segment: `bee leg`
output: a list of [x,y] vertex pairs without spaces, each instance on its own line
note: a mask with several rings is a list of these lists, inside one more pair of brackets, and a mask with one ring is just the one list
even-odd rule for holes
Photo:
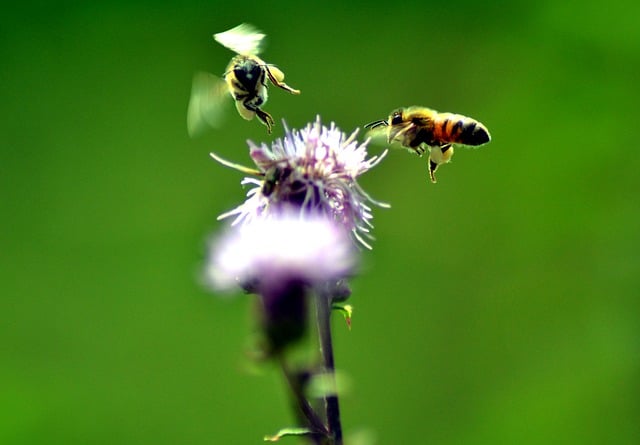
[[271,134],[273,125],[274,125],[274,120],[270,114],[264,111],[259,108],[255,108],[255,112],[258,118],[267,126],[267,130],[269,134]]
[[300,94],[300,90],[295,89],[289,86],[283,82],[284,77],[284,73],[275,66],[266,66],[265,68],[268,76],[271,82],[276,86],[287,91],[292,94]]
[[432,183],[436,183],[437,181],[435,176],[435,172],[437,169],[439,165],[430,158],[429,161],[429,173],[430,179]]
[[236,108],[241,117],[246,120],[252,120],[255,115],[254,107],[250,106],[246,101],[240,101],[239,99],[235,101]]
[[[245,114],[251,115],[252,119],[254,113],[258,118],[262,122],[267,126],[267,130],[269,134],[272,132],[272,128],[274,124],[274,120],[270,114],[260,109],[259,106],[252,102],[252,98],[248,98],[242,102],[242,107],[246,110]],[[240,111],[242,116],[244,117],[241,107],[237,106],[239,112]],[[245,119],[251,119],[246,116]],[[261,100],[260,104],[263,103]]]
[[442,155],[441,164],[450,162],[451,159],[454,153],[454,149],[452,145],[453,144],[448,143],[441,146],[440,148]]
[[429,172],[430,178],[432,183],[436,183],[435,172],[440,164],[448,163],[453,155],[454,150],[452,144],[448,143],[442,145],[430,148],[429,163]]

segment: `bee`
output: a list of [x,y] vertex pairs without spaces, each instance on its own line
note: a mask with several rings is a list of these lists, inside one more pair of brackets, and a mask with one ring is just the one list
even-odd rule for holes
[[279,165],[278,161],[274,161],[272,166],[263,174],[257,173],[259,174],[254,173],[254,175],[263,177],[263,185],[261,191],[262,195],[269,198],[291,175],[293,171],[291,167],[286,165],[283,166]]
[[459,144],[471,146],[479,146],[489,142],[491,138],[488,130],[483,124],[469,117],[457,114],[447,113],[440,113],[432,109],[418,106],[413,106],[393,111],[387,120],[377,120],[364,126],[371,130],[382,127],[386,127],[388,143],[397,142],[421,156],[429,149],[429,173],[431,182],[436,183],[435,173],[438,167],[450,161],[454,152],[453,144]]
[[194,76],[187,118],[189,134],[193,136],[199,133],[208,126],[218,126],[225,97],[229,95],[234,99],[237,111],[243,119],[250,120],[256,116],[267,128],[268,133],[272,132],[274,121],[272,116],[261,108],[268,100],[268,82],[292,94],[300,94],[299,90],[295,89],[284,83],[284,73],[277,67],[262,60],[258,55],[262,51],[265,35],[249,24],[241,24],[227,31],[215,34],[214,39],[222,45],[234,51],[237,55],[233,57],[227,67],[222,80],[209,73],[199,72]]
[[[290,178],[294,171],[287,163],[285,159],[279,160],[273,160],[264,163],[265,172],[259,170],[237,164],[222,158],[213,152],[209,155],[216,161],[226,166],[242,172],[262,179],[263,183],[260,191],[264,197],[269,197],[282,187],[283,183]],[[297,184],[293,183],[294,192],[298,195],[301,191],[305,191],[304,184]]]

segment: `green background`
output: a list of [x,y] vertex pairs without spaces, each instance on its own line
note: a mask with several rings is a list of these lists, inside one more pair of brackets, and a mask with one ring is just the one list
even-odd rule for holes
[[[252,444],[292,422],[280,374],[273,367],[253,368],[245,354],[252,327],[250,298],[218,298],[197,284],[207,237],[224,227],[215,217],[243,201],[242,174],[213,163],[209,150],[249,166],[245,139],[268,142],[282,134],[281,117],[297,129],[320,115],[348,132],[401,106],[416,104],[473,116],[489,127],[494,141],[479,150],[459,149],[452,163],[441,168],[436,186],[428,182],[425,161],[398,149],[360,181],[373,197],[393,204],[390,210],[374,208],[375,250],[363,253],[364,271],[352,282],[355,313],[352,332],[337,317],[334,323],[337,366],[351,377],[351,390],[341,400],[345,431],[370,430],[380,444],[640,444],[640,157],[637,142],[640,59],[640,9],[635,2],[412,2],[197,2],[47,2],[4,8],[0,38],[0,444]],[[187,138],[185,118],[192,73],[201,69],[221,74],[232,54],[210,37],[241,22],[253,23],[270,35],[265,59],[282,67],[289,84],[303,91],[297,98],[273,88],[267,108],[279,123],[271,137],[257,122],[244,122],[230,106],[225,127],[196,139]]]

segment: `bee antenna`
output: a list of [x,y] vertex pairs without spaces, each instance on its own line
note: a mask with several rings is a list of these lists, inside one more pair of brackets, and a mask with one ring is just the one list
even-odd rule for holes
[[388,126],[388,122],[385,120],[379,120],[377,121],[371,122],[365,125],[364,127],[368,129],[372,129],[376,128],[380,126]]

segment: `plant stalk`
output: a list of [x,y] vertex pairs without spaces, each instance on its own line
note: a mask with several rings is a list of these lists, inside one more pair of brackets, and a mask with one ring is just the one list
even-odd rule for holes
[[327,429],[322,420],[316,413],[304,395],[301,387],[290,370],[283,356],[280,354],[279,359],[280,365],[290,390],[291,390],[300,413],[304,418],[309,428],[317,434],[311,435],[311,440],[316,444],[321,444],[320,437],[328,435]]
[[316,308],[317,321],[319,340],[324,372],[331,380],[332,393],[324,395],[327,424],[329,432],[333,445],[343,445],[338,396],[336,391],[335,378],[335,367],[332,342],[330,317],[332,301],[329,293],[321,289],[317,289]]

